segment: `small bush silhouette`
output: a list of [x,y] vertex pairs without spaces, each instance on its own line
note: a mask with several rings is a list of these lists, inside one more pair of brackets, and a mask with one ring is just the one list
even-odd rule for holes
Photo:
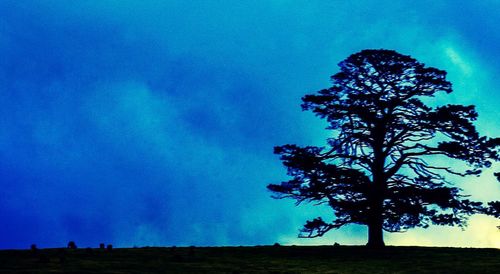
[[70,241],[67,246],[69,250],[70,249],[77,249],[77,246],[75,242],[74,241]]
[[108,244],[106,249],[109,251],[111,251],[113,248],[114,247],[110,244]]
[[105,249],[105,244],[104,243],[100,243],[99,248],[101,249]]
[[32,252],[33,250],[35,253],[38,249],[36,244],[31,244],[30,248]]

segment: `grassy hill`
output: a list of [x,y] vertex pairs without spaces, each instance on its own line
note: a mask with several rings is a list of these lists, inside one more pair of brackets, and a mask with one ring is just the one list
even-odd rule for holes
[[382,250],[371,250],[361,246],[258,246],[254,247],[196,247],[150,248],[127,248],[110,250],[90,249],[41,249],[36,251],[26,250],[0,250],[0,273],[500,273],[500,250],[494,249],[446,248],[411,247],[388,247]]

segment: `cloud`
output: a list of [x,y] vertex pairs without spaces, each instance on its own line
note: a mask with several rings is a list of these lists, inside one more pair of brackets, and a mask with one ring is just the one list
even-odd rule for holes
[[470,66],[454,49],[448,46],[445,50],[447,57],[450,58],[451,62],[459,68],[464,76],[471,76],[472,72],[472,70]]

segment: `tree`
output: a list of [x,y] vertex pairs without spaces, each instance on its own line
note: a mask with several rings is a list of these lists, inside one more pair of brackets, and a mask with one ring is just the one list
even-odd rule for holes
[[[493,217],[500,218],[500,201],[492,201],[488,203],[488,206],[490,207],[485,208],[485,213],[488,215],[495,216]],[[496,178],[499,183],[500,181],[500,172],[495,172],[494,175]],[[500,229],[500,226],[497,226],[498,229]]]
[[[499,159],[498,146],[499,138],[490,138],[479,135],[473,123],[477,116],[474,106],[450,105],[432,107],[423,102],[426,97],[433,97],[436,92],[451,93],[452,89],[451,83],[445,79],[446,72],[432,67],[428,67],[409,56],[400,54],[392,50],[366,50],[353,54],[339,64],[340,71],[331,77],[333,85],[314,94],[303,96],[302,110],[310,110],[327,121],[332,134],[324,147],[288,145],[275,147],[274,152],[279,156],[292,179],[281,183],[268,185],[268,189],[274,192],[273,198],[294,198],[298,203],[307,202],[327,205],[333,209],[334,217],[332,221],[326,222],[320,217],[307,221],[298,237],[320,237],[330,230],[349,224],[368,225],[368,247],[384,247],[383,231],[396,232],[416,227],[427,227],[431,224],[465,226],[468,215],[485,212],[482,203],[471,200],[445,178],[446,174],[462,176],[479,175],[482,168],[486,168]],[[448,165],[438,165],[435,160],[441,157],[454,159],[466,162],[465,168],[453,168]]]

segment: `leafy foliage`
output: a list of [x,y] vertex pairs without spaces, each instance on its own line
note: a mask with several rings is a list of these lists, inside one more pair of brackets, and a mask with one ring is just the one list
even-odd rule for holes
[[[425,98],[432,97],[438,92],[451,93],[452,89],[451,83],[446,80],[446,72],[423,64],[410,57],[391,50],[364,50],[350,56],[339,64],[340,71],[331,77],[333,85],[314,94],[303,96],[302,108],[313,112],[319,117],[327,120],[332,134],[325,147],[286,145],[276,147],[274,152],[279,155],[292,179],[281,183],[267,185],[276,198],[294,198],[298,203],[311,202],[318,204],[326,204],[333,209],[334,217],[330,223],[318,218],[307,222],[301,232],[301,237],[318,237],[330,230],[352,223],[376,227],[391,232],[400,231],[415,227],[426,227],[431,224],[464,226],[468,215],[485,211],[482,204],[468,199],[445,178],[446,173],[461,176],[480,175],[481,169],[490,167],[493,161],[499,160],[500,139],[480,136],[473,123],[478,115],[473,106],[451,105],[432,107],[425,103]],[[437,164],[438,156],[459,160],[467,163],[467,168],[459,169]]]
[[[492,201],[488,203],[488,205],[489,207],[485,209],[486,214],[493,216],[497,218],[500,218],[500,201]],[[497,172],[493,174],[496,178],[499,183],[500,181],[500,172]],[[498,226],[496,227],[500,229],[500,226]]]

